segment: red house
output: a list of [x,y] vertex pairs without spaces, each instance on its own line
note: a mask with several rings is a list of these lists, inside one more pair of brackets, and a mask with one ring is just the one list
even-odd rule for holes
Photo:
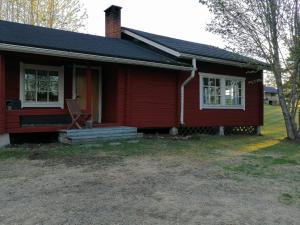
[[121,27],[121,7],[112,6],[106,10],[106,37],[97,36],[38,27],[10,22],[0,21],[0,139],[7,140],[7,134],[39,132],[55,132],[66,127],[71,122],[64,100],[78,97],[82,109],[92,114],[94,126],[133,126],[141,129],[150,128],[174,128],[185,127],[189,128],[214,127],[225,129],[235,127],[243,128],[252,127],[256,128],[263,125],[263,69],[266,65],[260,62],[216,47],[185,41]]

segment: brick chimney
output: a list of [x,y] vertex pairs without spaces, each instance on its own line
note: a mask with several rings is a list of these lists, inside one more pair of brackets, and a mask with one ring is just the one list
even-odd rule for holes
[[122,8],[118,6],[113,5],[111,6],[105,10],[105,33],[106,37],[115,38],[121,38],[121,10]]

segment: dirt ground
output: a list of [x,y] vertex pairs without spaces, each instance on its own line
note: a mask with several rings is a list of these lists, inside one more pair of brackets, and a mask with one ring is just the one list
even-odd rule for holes
[[[70,160],[55,161],[43,160],[5,160],[0,163],[0,224],[52,224],[70,224],[74,225],[91,224],[136,225],[151,224],[211,224],[215,225],[222,224],[260,224],[300,224],[300,207],[296,204],[283,204],[279,199],[281,193],[288,192],[293,182],[286,186],[284,181],[276,181],[272,179],[249,176],[236,176],[226,173],[223,167],[213,162],[202,162],[194,160],[168,156],[162,157],[138,156],[124,158],[98,156],[91,158],[74,158]],[[295,171],[300,171],[298,166]]]

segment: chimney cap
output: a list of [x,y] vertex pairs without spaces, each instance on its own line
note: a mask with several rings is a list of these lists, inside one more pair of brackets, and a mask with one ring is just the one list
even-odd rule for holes
[[110,7],[103,11],[106,12],[112,11],[115,10],[121,10],[122,8],[122,7],[114,5],[111,5]]

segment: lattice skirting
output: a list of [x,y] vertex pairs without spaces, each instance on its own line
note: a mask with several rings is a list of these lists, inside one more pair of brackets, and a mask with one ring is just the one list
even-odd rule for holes
[[219,127],[180,127],[178,130],[179,135],[186,136],[186,135],[201,134],[214,135],[218,135],[219,133]]
[[[220,133],[220,127],[180,127],[178,130],[179,135],[185,136],[188,135],[200,134],[215,135],[219,135]],[[257,135],[258,127],[256,126],[225,126],[224,129],[224,135]]]
[[258,130],[257,126],[234,126],[230,127],[225,127],[224,130],[224,134],[227,135],[256,135]]

